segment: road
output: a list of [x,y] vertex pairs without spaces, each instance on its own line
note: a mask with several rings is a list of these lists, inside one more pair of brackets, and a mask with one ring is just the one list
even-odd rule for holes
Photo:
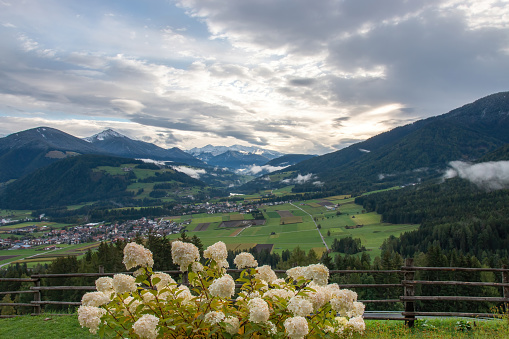
[[314,223],[319,234],[325,247],[328,253],[329,250],[328,245],[327,245],[325,240],[313,216],[303,209],[297,206],[292,203],[289,203],[293,206],[301,210],[305,213],[309,215]]

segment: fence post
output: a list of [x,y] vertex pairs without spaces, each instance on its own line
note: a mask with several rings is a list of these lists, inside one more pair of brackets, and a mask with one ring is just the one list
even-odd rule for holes
[[[37,289],[34,294],[34,302],[39,302],[41,301],[41,290],[39,289]],[[34,303],[34,314],[36,315],[40,315],[41,313],[41,304],[37,303],[37,304]],[[41,280],[40,278],[36,278],[36,280],[34,283],[36,288],[41,286]]]
[[[506,283],[505,284],[509,283],[509,272],[505,271],[503,271],[502,274],[502,283]],[[509,287],[505,286],[503,288],[503,297],[505,298],[509,298]],[[504,303],[505,312],[503,313],[508,314],[509,312],[509,304],[506,300]],[[507,265],[503,265],[502,267],[503,269],[507,269],[508,267]]]
[[104,274],[104,267],[105,266],[101,265],[99,267],[99,273]]
[[[414,259],[412,258],[407,258],[405,261],[405,265],[406,267],[404,275],[404,280],[414,280],[415,271],[408,270],[408,267],[412,267]],[[415,296],[415,291],[414,284],[407,284],[407,282],[404,286],[404,297],[411,296],[411,297]],[[405,313],[410,312],[415,312],[415,305],[414,301],[404,301],[405,309]],[[415,315],[405,315],[405,325],[408,327],[414,327]]]
[[182,273],[182,284],[186,286],[189,286],[189,284],[188,271],[186,271]]

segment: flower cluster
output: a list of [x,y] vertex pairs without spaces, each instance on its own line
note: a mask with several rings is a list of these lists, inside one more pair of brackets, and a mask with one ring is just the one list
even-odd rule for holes
[[238,269],[243,269],[249,267],[257,267],[259,263],[255,260],[253,255],[249,253],[243,252],[242,252],[235,257],[234,262]]
[[[130,268],[142,267],[133,275],[115,274],[112,278],[102,277],[96,280],[96,292],[85,293],[78,311],[79,324],[102,337],[134,337],[144,339],[194,337],[229,337],[233,338],[264,337],[292,338],[317,337],[346,338],[355,333],[364,333],[365,327],[363,319],[364,305],[357,301],[357,293],[342,289],[336,284],[328,284],[329,271],[321,264],[293,268],[287,271],[288,278],[279,278],[269,265],[260,267],[250,253],[240,253],[234,260],[236,266],[243,270],[237,280],[225,272],[227,251],[224,243],[219,242],[204,250],[204,260],[200,262],[199,250],[195,245],[175,240],[172,244],[172,258],[188,276],[189,286],[178,282],[167,273],[152,271],[152,253],[139,244],[129,243],[124,252],[124,264]],[[236,282],[242,286],[234,299]]]
[[194,262],[200,259],[199,249],[193,244],[180,241],[173,241],[172,244],[172,253],[173,263],[179,265],[181,271],[185,272],[188,270],[188,266]]
[[226,246],[224,242],[220,241],[208,247],[204,252],[204,258],[213,260],[219,267],[229,268],[229,265],[226,259],[227,259],[227,250]]
[[126,267],[128,269],[139,266],[146,267],[151,267],[154,265],[153,256],[152,252],[141,245],[132,242],[126,245],[124,249],[124,254],[123,263]]

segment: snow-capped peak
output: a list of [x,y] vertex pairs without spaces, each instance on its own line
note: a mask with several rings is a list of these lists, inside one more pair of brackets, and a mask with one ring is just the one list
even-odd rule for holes
[[95,140],[99,140],[100,141],[112,138],[116,138],[120,137],[123,138],[127,138],[126,136],[121,134],[117,132],[112,129],[107,129],[103,131],[90,137],[88,137],[84,138],[84,140],[91,143]]
[[228,151],[235,151],[244,154],[253,154],[267,156],[270,158],[280,157],[284,154],[276,151],[262,149],[257,147],[249,146],[236,145],[228,146],[214,146],[210,144],[200,148],[195,147],[187,151],[187,152],[195,156],[205,153],[209,153],[215,156],[222,154]]

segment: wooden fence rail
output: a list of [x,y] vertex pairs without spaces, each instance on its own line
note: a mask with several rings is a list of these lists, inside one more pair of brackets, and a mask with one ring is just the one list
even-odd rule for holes
[[[503,303],[506,314],[509,310],[509,271],[508,267],[498,268],[473,268],[451,267],[419,267],[413,266],[413,259],[406,259],[405,264],[400,270],[331,270],[329,275],[342,274],[361,274],[366,273],[387,275],[396,274],[401,277],[399,283],[383,284],[338,284],[342,288],[354,288],[358,289],[379,288],[389,289],[396,288],[402,288],[402,294],[396,299],[364,300],[358,300],[364,303],[404,303],[404,310],[399,318],[388,315],[365,314],[364,319],[375,319],[404,320],[407,326],[413,326],[416,316],[457,317],[475,317],[494,318],[500,315],[489,313],[438,312],[419,312],[415,310],[415,303],[419,301],[458,301]],[[41,315],[44,305],[80,306],[82,302],[76,301],[60,301],[42,300],[43,291],[54,291],[75,290],[90,291],[95,290],[95,286],[41,286],[42,279],[66,278],[75,277],[91,277],[112,276],[117,273],[106,273],[102,271],[98,273],[45,274],[35,274],[28,278],[0,278],[0,282],[30,282],[34,284],[29,290],[17,291],[0,291],[0,295],[29,293],[33,293],[33,300],[29,303],[0,303],[0,307],[4,306],[19,307],[33,307],[33,315]],[[415,296],[417,285],[458,286],[473,286],[494,287],[502,289],[502,297],[460,296]],[[441,281],[437,280],[415,280],[415,274],[422,271],[437,272],[489,272],[502,274],[500,282]],[[182,283],[188,283],[187,275],[179,271],[165,271],[165,273],[176,275],[182,275]],[[242,270],[230,269],[228,273],[240,273]],[[285,273],[285,270],[275,270],[276,273]],[[5,315],[0,315],[0,318],[13,317]],[[132,272],[122,272],[126,274],[132,274]]]

